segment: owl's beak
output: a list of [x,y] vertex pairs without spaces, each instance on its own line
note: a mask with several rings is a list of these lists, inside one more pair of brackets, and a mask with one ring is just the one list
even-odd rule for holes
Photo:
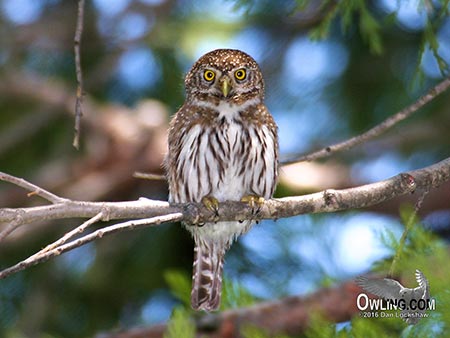
[[221,84],[220,82],[222,94],[225,96],[223,97],[228,97],[229,91],[230,93],[231,85],[230,81],[228,77],[223,77],[221,80]]

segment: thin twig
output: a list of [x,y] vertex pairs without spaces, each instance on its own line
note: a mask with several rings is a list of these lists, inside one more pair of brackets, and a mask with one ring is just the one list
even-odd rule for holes
[[160,180],[165,181],[166,179],[165,175],[154,174],[152,173],[134,172],[133,177],[141,179],[152,180]]
[[103,216],[103,212],[100,212],[95,216],[91,218],[76,228],[67,233],[62,237],[56,241],[51,244],[50,244],[40,251],[33,256],[35,256],[39,255],[54,249],[57,247],[61,246],[67,242],[70,239],[78,234],[80,234],[84,232],[88,227],[101,220]]
[[124,222],[102,228],[78,239],[44,252],[41,254],[35,254],[20,262],[15,265],[1,271],[0,272],[0,279],[6,278],[8,276],[23,270],[29,267],[46,261],[51,258],[59,255],[63,253],[76,248],[103,237],[117,232],[143,228],[153,225],[158,225],[163,223],[179,221],[183,218],[183,213],[174,213],[167,215],[144,219]]
[[5,181],[13,184],[23,188],[31,192],[28,195],[29,197],[35,195],[39,196],[45,199],[54,204],[67,202],[69,200],[58,196],[48,191],[29,182],[21,178],[16,177],[2,172],[0,172],[0,181]]
[[83,114],[82,109],[82,104],[84,92],[83,85],[83,78],[82,73],[81,62],[80,49],[83,29],[84,21],[84,10],[85,0],[79,0],[78,5],[78,11],[76,27],[74,42],[75,64],[76,69],[77,89],[76,93],[75,116],[75,121],[73,146],[77,149],[79,149],[80,136],[80,132],[81,118]]
[[450,78],[445,78],[444,80],[429,90],[426,94],[422,96],[415,102],[385,120],[362,134],[336,144],[324,148],[318,151],[305,155],[297,155],[280,163],[284,165],[305,161],[311,161],[327,157],[338,152],[346,150],[361,144],[379,136],[400,122],[411,116],[414,113],[441,94],[450,87]]
[[15,230],[22,225],[20,222],[12,222],[7,225],[7,227],[0,232],[0,242],[1,242]]

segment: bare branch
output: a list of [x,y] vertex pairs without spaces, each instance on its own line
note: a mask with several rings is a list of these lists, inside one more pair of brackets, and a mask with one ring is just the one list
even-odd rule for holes
[[[11,268],[20,266],[24,268],[35,264],[32,262],[43,262],[42,258],[45,254],[54,250],[58,251],[69,239],[85,231],[87,227],[101,220],[103,216],[103,212],[101,212],[88,220],[76,228],[69,232],[59,239],[51,244],[50,244],[43,249],[34,254],[25,260],[17,264],[13,267],[11,267],[10,273],[17,272],[21,270],[15,270]],[[9,274],[7,273],[5,277]],[[82,240],[82,238],[79,239]]]
[[76,94],[75,117],[75,128],[74,126],[75,133],[73,142],[73,146],[77,149],[79,149],[80,129],[82,113],[82,104],[84,91],[83,86],[83,80],[81,64],[80,48],[83,29],[84,19],[84,10],[85,0],[79,0],[78,5],[78,11],[76,27],[74,42],[75,64],[76,69],[77,89]]
[[32,223],[38,221],[45,221],[68,218],[91,218],[101,212],[103,213],[103,220],[142,218],[157,216],[176,212],[180,212],[181,208],[176,206],[171,206],[168,202],[145,199],[141,199],[136,201],[122,202],[103,202],[69,201],[52,205],[24,208],[4,208],[0,209],[0,223],[17,222],[21,225]]
[[299,155],[284,161],[281,163],[284,165],[305,161],[311,161],[327,157],[341,151],[347,150],[379,136],[400,122],[408,118],[428,103],[447,90],[450,86],[450,78],[446,78],[429,90],[426,94],[422,96],[415,102],[385,120],[362,134],[336,144],[324,148],[318,151],[305,155]]
[[65,243],[71,238],[85,231],[88,227],[101,220],[103,216],[103,215],[102,211],[100,213],[86,221],[76,228],[72,230],[55,242],[47,246],[36,254],[33,256],[37,256],[44,253],[63,245]]
[[[1,242],[22,224],[20,222],[14,221],[7,225],[7,227],[0,232],[0,242]],[[1,222],[0,224],[1,226]]]
[[16,185],[30,191],[28,195],[30,197],[35,195],[39,196],[45,199],[54,204],[61,203],[68,201],[68,199],[62,198],[54,194],[23,179],[15,177],[6,173],[0,172],[0,181],[5,181]]
[[[413,192],[417,189],[429,189],[433,187],[437,187],[450,180],[450,158],[424,168],[400,174],[385,180],[352,188],[336,190],[332,189],[306,195],[267,200],[261,208],[259,215],[259,219],[275,219],[294,216],[309,213],[319,213],[362,208],[373,205]],[[190,223],[200,220],[205,221],[215,221],[215,215],[201,204],[192,203],[170,204],[165,201],[159,201],[142,198],[136,201],[120,202],[94,202],[65,200],[64,202],[48,206],[42,206],[26,208],[6,208],[0,209],[0,222],[4,223],[18,221],[22,224],[26,224],[34,222],[66,218],[91,218],[103,211],[104,219],[146,218],[175,213],[183,213],[183,221]],[[219,205],[219,221],[234,221],[252,218],[252,212],[246,203],[236,202],[224,202]]]
[[[46,260],[62,253],[90,242],[107,234],[168,222],[183,221],[188,224],[209,221],[233,221],[255,218],[247,204],[239,202],[224,202],[219,205],[219,219],[210,211],[200,204],[191,203],[175,204],[171,205],[167,202],[157,201],[142,198],[137,201],[123,202],[91,202],[66,200],[47,206],[14,209],[10,208],[0,209],[0,223],[11,222],[16,227],[21,224],[54,219],[82,217],[92,218],[48,248],[11,267],[0,272],[0,278],[4,278],[9,275]],[[352,188],[339,190],[326,190],[322,192],[307,195],[274,199],[265,202],[258,215],[258,219],[275,219],[310,213],[332,212],[366,207],[372,205],[419,190],[427,191],[450,180],[450,157],[440,162],[425,168],[399,174],[387,180]],[[87,226],[99,220],[123,219],[124,218],[146,218],[142,220],[134,220],[102,228],[77,240],[65,244],[65,241],[75,235],[76,231],[84,230]],[[29,189],[30,183],[19,179],[7,180],[12,183]]]
[[0,279],[6,278],[8,276],[23,270],[29,267],[46,261],[51,258],[59,255],[65,252],[76,248],[103,237],[117,232],[143,228],[153,225],[158,225],[162,223],[178,221],[184,217],[182,213],[171,214],[150,218],[125,222],[105,227],[95,231],[90,234],[78,239],[56,247],[50,250],[45,249],[38,253],[33,255],[11,267],[0,271]]
[[151,173],[135,172],[133,175],[133,177],[141,179],[152,180],[158,180],[165,181],[166,179],[167,178],[163,175],[162,175]]

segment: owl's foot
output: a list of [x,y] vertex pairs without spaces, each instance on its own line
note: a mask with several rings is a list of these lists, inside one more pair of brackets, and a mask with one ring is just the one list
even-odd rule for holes
[[263,197],[255,195],[246,195],[241,198],[241,202],[247,203],[252,209],[255,209],[259,211],[262,205],[264,204],[265,200]]
[[219,217],[219,211],[218,213],[219,207],[219,203],[217,199],[215,197],[211,196],[206,196],[202,198],[202,204],[210,211],[214,213],[215,219],[215,223]]
[[252,210],[252,214],[256,220],[257,223],[259,223],[259,220],[257,216],[260,213],[262,205],[264,204],[265,200],[263,197],[255,195],[246,195],[241,198],[241,202],[247,203]]

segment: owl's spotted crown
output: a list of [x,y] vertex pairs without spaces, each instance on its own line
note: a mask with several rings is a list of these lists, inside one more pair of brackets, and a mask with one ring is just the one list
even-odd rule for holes
[[245,66],[255,70],[259,70],[258,64],[256,62],[251,56],[246,53],[239,50],[231,49],[216,49],[200,57],[198,61],[194,64],[193,69],[203,65],[208,65],[215,68],[219,69],[222,71],[230,71],[235,68]]
[[214,99],[230,100],[238,104],[243,101],[257,97],[262,100],[264,95],[264,83],[260,69],[255,60],[249,55],[239,50],[231,49],[216,49],[202,56],[192,67],[186,76],[185,83],[187,99],[209,100]]

